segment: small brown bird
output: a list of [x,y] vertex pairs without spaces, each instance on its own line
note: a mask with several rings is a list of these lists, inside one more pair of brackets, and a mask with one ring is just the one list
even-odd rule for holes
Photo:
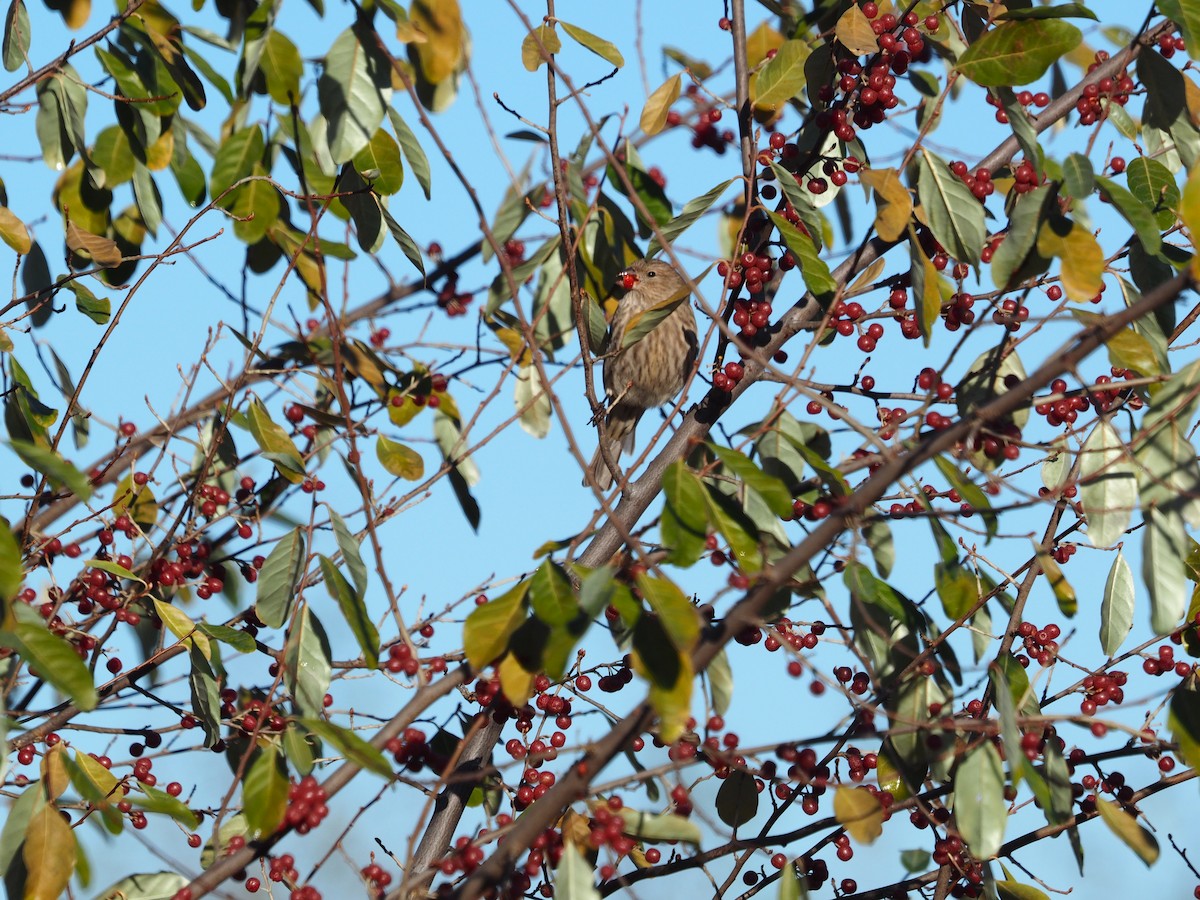
[[[633,452],[636,425],[645,412],[669,402],[683,387],[697,358],[698,344],[696,324],[686,283],[677,270],[661,259],[641,259],[617,275],[617,284],[628,292],[621,299],[609,327],[603,377],[608,407],[605,419],[604,440],[614,461],[623,453]],[[622,349],[627,329],[640,327],[649,317],[643,316],[647,311],[674,302],[679,304],[639,340]],[[612,483],[612,475],[598,447],[582,483],[606,490]]]

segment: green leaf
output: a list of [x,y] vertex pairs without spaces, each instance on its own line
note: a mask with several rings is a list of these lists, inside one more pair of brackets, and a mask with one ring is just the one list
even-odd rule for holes
[[338,547],[342,554],[345,565],[349,572],[354,584],[355,589],[359,596],[365,596],[365,592],[368,585],[368,574],[366,566],[361,557],[359,542],[347,525],[341,515],[329,507],[330,522]]
[[1181,198],[1181,192],[1171,172],[1158,160],[1143,156],[1139,156],[1127,164],[1126,175],[1127,185],[1132,194],[1153,212],[1159,229],[1169,229],[1175,222],[1176,214]]
[[148,812],[166,815],[182,825],[189,830],[193,830],[199,826],[200,816],[179,799],[171,796],[165,792],[144,784],[139,784],[138,788],[142,794],[131,793],[128,797],[134,805]]
[[252,763],[244,778],[242,787],[244,812],[250,832],[261,839],[272,835],[282,823],[288,807],[289,782],[283,762],[275,745],[267,744]]
[[1032,20],[1004,22],[986,33],[976,41],[959,57],[956,68],[969,78],[984,87],[1023,85],[1039,79],[1055,61],[1077,47],[1082,39],[1081,32],[1074,26],[1057,19],[1036,19]]
[[681,94],[681,73],[676,73],[654,91],[648,99],[640,117],[640,127],[646,135],[653,135],[662,131],[666,124],[667,116],[671,107]]
[[269,628],[281,628],[290,617],[293,602],[304,575],[306,559],[306,550],[303,530],[297,527],[282,537],[271,551],[259,573],[255,611],[257,616]]
[[952,258],[978,266],[982,247],[986,237],[985,216],[983,206],[960,179],[952,173],[946,163],[935,155],[923,149],[919,158],[918,195],[934,235]]
[[247,410],[248,425],[252,435],[262,451],[264,457],[274,463],[280,474],[292,483],[298,483],[306,474],[304,461],[294,442],[284,429],[272,420],[264,405],[258,399],[254,399]]
[[[218,198],[235,183],[251,175],[255,165],[262,162],[265,146],[262,130],[259,126],[255,125],[234,132],[222,141],[215,157],[209,181],[209,189],[213,198]],[[226,208],[232,206],[233,198],[227,195],[219,202]]]
[[391,474],[409,481],[417,481],[424,477],[424,461],[420,454],[405,445],[390,439],[383,435],[379,435],[376,444],[376,455],[384,469]]
[[801,92],[806,82],[804,66],[811,52],[806,42],[802,40],[786,40],[777,48],[776,55],[767,61],[758,72],[753,83],[752,102],[757,109],[768,111],[777,110]]
[[397,139],[407,162],[423,191],[427,200],[431,197],[431,172],[428,159],[416,136],[398,112],[389,106],[387,112]]
[[327,640],[319,621],[305,604],[294,621],[288,637],[284,657],[284,682],[300,711],[306,716],[319,717],[324,709],[324,697],[330,684],[332,672]]
[[824,305],[837,289],[837,283],[832,276],[827,264],[819,257],[818,250],[811,238],[803,234],[783,216],[770,210],[766,210],[767,214],[783,239],[788,248],[795,257],[808,290]]
[[16,71],[27,60],[31,37],[30,18],[22,0],[12,0],[5,17],[2,49],[3,63],[6,70],[10,72]]
[[289,106],[294,103],[298,104],[300,99],[300,81],[303,75],[303,61],[295,43],[273,28],[267,34],[263,47],[259,65],[265,80],[268,95],[279,104]]
[[1156,862],[1159,856],[1159,849],[1157,841],[1149,831],[1138,823],[1136,818],[1125,811],[1114,802],[1100,798],[1096,798],[1096,807],[1100,817],[1114,834],[1119,838],[1145,863],[1148,868]]
[[391,215],[388,210],[381,207],[382,216],[393,238],[401,248],[407,258],[420,273],[424,279],[425,271],[421,250],[412,238]]
[[569,580],[559,565],[548,559],[543,561],[530,580],[528,597],[535,615],[548,626],[565,625],[574,620],[579,613],[579,605]]
[[1151,209],[1145,205],[1132,193],[1108,178],[1097,176],[1095,180],[1099,187],[1101,196],[1115,206],[1119,213],[1133,228],[1144,249],[1152,255],[1157,255],[1161,246],[1161,237],[1156,220]]
[[740,768],[731,770],[718,790],[715,803],[718,816],[728,827],[736,829],[752,820],[758,812],[758,793],[756,789],[754,777]]
[[1187,766],[1193,769],[1200,769],[1200,692],[1197,692],[1194,678],[1190,678],[1175,689],[1170,705],[1168,723],[1171,733],[1179,748],[1179,754]]
[[954,817],[959,832],[968,845],[974,857],[985,861],[994,857],[1002,846],[1008,812],[1004,794],[1005,778],[999,752],[990,740],[984,739],[969,751],[957,768],[954,779]]
[[379,775],[386,779],[391,779],[394,771],[380,750],[350,730],[318,718],[302,718],[299,723],[339,750],[346,759],[361,768]]
[[377,630],[369,616],[361,595],[350,583],[332,561],[321,554],[318,559],[327,590],[337,602],[345,620],[363,653],[367,668],[373,670],[378,667],[379,651],[379,638]]
[[94,686],[91,673],[70,644],[63,638],[51,633],[36,610],[25,604],[20,603],[10,606],[8,628],[0,632],[0,646],[12,648],[38,676],[69,697],[79,710],[89,711],[97,707],[99,699]]
[[45,476],[56,489],[69,491],[82,501],[89,499],[93,491],[90,480],[72,464],[55,451],[41,445],[21,440],[11,440],[9,445],[21,460],[29,467]]
[[973,482],[952,462],[944,456],[938,456],[935,460],[936,466],[949,483],[971,507],[983,517],[989,541],[995,535],[998,527],[998,521],[985,492]]
[[354,158],[353,163],[355,168],[377,193],[384,195],[392,195],[400,190],[404,179],[404,172],[400,148],[393,137],[382,129],[378,129],[368,143]]
[[1095,547],[1107,547],[1117,542],[1126,531],[1137,502],[1137,472],[1123,442],[1108,420],[1101,420],[1087,437],[1080,450],[1080,498],[1088,523],[1087,536]]
[[739,509],[736,514],[725,506],[730,500],[710,485],[706,485],[705,498],[708,514],[708,520],[725,539],[729,545],[733,562],[747,573],[756,573],[763,567],[763,555],[756,537],[757,530]]
[[670,464],[663,476],[663,487],[666,499],[662,514],[661,531],[663,543],[668,552],[668,560],[676,565],[689,566],[695,563],[705,552],[708,524],[704,488],[699,478],[682,461],[678,460]]
[[778,886],[778,900],[807,900],[808,896],[807,883],[807,878],[798,874],[795,864],[787,863],[780,875]]
[[1132,571],[1119,548],[1106,580],[1101,608],[1101,619],[1099,636],[1102,650],[1111,657],[1116,655],[1122,643],[1132,628],[1135,597]]
[[[664,238],[671,242],[701,217],[736,179],[728,179],[704,194],[687,202],[678,215],[665,224],[660,226],[659,230]],[[645,256],[653,256],[662,248],[657,234],[652,237]]]
[[1150,593],[1151,607],[1151,627],[1155,634],[1168,634],[1180,624],[1187,596],[1185,567],[1183,561],[1186,554],[1186,531],[1182,517],[1176,510],[1162,507],[1151,507],[1144,510],[1145,533],[1143,543],[1143,579]]
[[700,828],[694,821],[675,814],[654,814],[623,807],[618,813],[624,821],[624,832],[634,838],[650,842],[677,841],[699,847],[701,840]]
[[620,51],[613,43],[572,24],[560,20],[558,22],[567,34],[578,43],[615,67],[620,68],[624,66],[624,58]]
[[6,520],[0,517],[0,608],[8,601],[15,597],[19,591],[24,580],[24,576],[21,551],[19,543]]
[[92,160],[104,170],[106,186],[111,188],[131,180],[135,171],[136,161],[127,133],[120,126],[114,125],[104,129],[97,135],[92,151]]
[[390,64],[372,44],[369,35],[362,35],[354,28],[348,28],[337,37],[325,57],[324,69],[318,81],[318,101],[322,114],[328,122],[328,147],[334,162],[340,164],[353,159],[369,142],[382,121],[392,93]]
[[[1007,236],[994,253],[991,267],[993,283],[1003,290],[1008,289],[1030,274],[1026,270],[1026,262],[1036,246],[1048,199],[1052,196],[1051,186],[1044,185],[1031,192],[1017,196],[1012,208]],[[1081,178],[1083,170],[1080,165],[1079,172]],[[1045,271],[1045,265],[1038,271]]]
[[467,659],[476,670],[481,670],[501,656],[507,648],[509,640],[518,627],[526,621],[526,598],[530,584],[527,579],[502,595],[473,610],[466,618],[463,631],[463,646]]
[[211,748],[221,739],[221,705],[218,687],[215,676],[209,663],[202,651],[194,645],[189,652],[191,667],[189,675],[189,686],[193,713],[205,734],[204,746]]
[[1086,18],[1098,21],[1097,15],[1084,4],[1075,2],[1052,6],[1043,6],[1009,9],[1001,13],[997,18],[1001,20],[1033,20],[1057,18]]
[[1063,162],[1063,184],[1067,191],[1073,198],[1081,200],[1091,195],[1095,188],[1095,174],[1091,163],[1087,156],[1081,153],[1070,153]]
[[557,896],[571,900],[600,900],[602,894],[596,889],[594,868],[585,857],[583,851],[573,842],[568,842],[564,847],[556,870],[554,882]]
[[1012,880],[994,881],[999,900],[1050,900],[1044,892],[1032,886],[1023,884]]
[[791,493],[784,482],[780,479],[763,471],[757,464],[744,454],[734,449],[721,446],[710,442],[710,448],[734,477],[761,496],[773,513],[781,518],[789,518],[792,513],[793,502]]

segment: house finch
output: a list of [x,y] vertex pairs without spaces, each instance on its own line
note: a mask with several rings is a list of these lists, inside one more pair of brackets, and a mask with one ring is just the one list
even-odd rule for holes
[[[609,328],[603,372],[603,377],[608,405],[603,439],[614,462],[622,452],[633,451],[635,427],[644,413],[669,401],[681,390],[697,358],[698,346],[695,318],[689,303],[689,293],[684,279],[672,266],[662,260],[644,259],[636,262],[617,276],[617,284],[628,291],[620,301]],[[583,482],[605,490],[612,484],[612,475],[598,447]],[[637,342],[623,346],[627,328],[637,329],[655,314],[642,315],[657,307],[669,307],[673,302],[678,305]]]

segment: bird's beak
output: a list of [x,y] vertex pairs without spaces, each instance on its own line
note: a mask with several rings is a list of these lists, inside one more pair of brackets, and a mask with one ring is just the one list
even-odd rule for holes
[[638,284],[638,279],[635,273],[631,269],[627,269],[620,272],[616,277],[615,282],[617,286],[627,291],[632,289]]

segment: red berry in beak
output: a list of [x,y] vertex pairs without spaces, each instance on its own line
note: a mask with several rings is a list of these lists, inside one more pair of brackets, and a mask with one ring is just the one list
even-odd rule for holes
[[637,284],[638,280],[636,276],[633,272],[627,270],[618,274],[616,281],[618,285],[626,290],[631,290]]

